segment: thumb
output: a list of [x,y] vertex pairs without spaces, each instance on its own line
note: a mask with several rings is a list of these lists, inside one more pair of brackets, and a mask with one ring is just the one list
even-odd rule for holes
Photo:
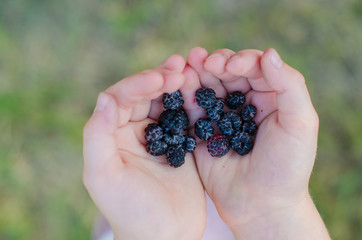
[[85,126],[83,132],[83,151],[85,167],[96,168],[96,169],[100,167],[115,156],[117,155],[117,146],[114,134],[118,126],[118,122],[119,118],[118,109],[115,99],[109,94],[103,92],[99,94],[97,102],[96,107],[93,114]]
[[301,136],[305,135],[305,130],[312,130],[316,132],[318,128],[318,117],[314,109],[304,78],[302,74],[282,61],[275,49],[268,49],[263,54],[261,58],[261,66],[263,77],[268,85],[277,93],[278,122],[282,128],[293,131],[293,133],[300,133]]

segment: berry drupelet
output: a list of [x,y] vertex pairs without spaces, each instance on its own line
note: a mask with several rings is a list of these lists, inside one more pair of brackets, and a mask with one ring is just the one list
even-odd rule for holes
[[212,157],[221,157],[228,153],[229,149],[230,151],[230,146],[228,140],[225,136],[221,135],[215,135],[209,139],[207,145],[208,151]]
[[247,133],[251,135],[255,135],[257,130],[257,126],[255,122],[253,121],[248,121],[243,123],[241,129],[242,131]]
[[181,144],[184,140],[182,135],[174,135],[167,133],[166,133],[163,138],[164,141],[168,146],[173,145],[177,145]]
[[206,113],[210,120],[212,121],[216,121],[220,120],[221,116],[218,111],[217,109],[212,107],[213,108],[210,108],[206,109]]
[[224,99],[220,98],[217,98],[215,104],[210,108],[206,109],[207,116],[213,121],[219,121],[224,112],[223,113],[223,108],[225,103]]
[[227,96],[226,101],[225,101],[227,106],[231,109],[236,109],[242,106],[245,102],[245,97],[243,93],[239,91],[235,91]]
[[207,140],[213,135],[214,131],[213,127],[211,126],[212,122],[210,120],[206,119],[199,119],[195,124],[195,129],[194,129],[196,136],[203,140]]
[[177,109],[179,110],[167,110],[161,113],[160,117],[159,118],[159,124],[166,133],[170,132],[175,135],[178,135],[182,133],[187,127],[189,123],[188,117],[186,113],[181,109]]
[[253,146],[253,143],[252,138],[248,133],[240,131],[237,131],[230,139],[230,144],[232,148],[233,149],[240,155],[244,155],[250,152]]
[[152,155],[155,156],[160,156],[164,154],[165,154],[166,151],[168,146],[164,141],[162,141],[156,140],[158,141],[148,142],[146,146],[146,151]]
[[187,152],[193,152],[195,150],[196,146],[196,139],[194,137],[190,136],[184,136],[184,142],[182,144],[183,149]]
[[145,128],[145,139],[150,142],[154,141],[161,140],[164,134],[162,129],[158,124],[152,123],[151,124],[147,124],[149,125]]
[[243,121],[251,121],[255,117],[257,109],[256,108],[254,105],[248,105],[244,107],[241,111],[240,115]]
[[197,89],[195,97],[197,104],[202,108],[206,109],[209,108],[213,107],[216,102],[216,95],[214,90],[210,88],[202,88],[198,90]]
[[216,123],[223,134],[223,135],[230,136],[240,129],[242,122],[240,116],[234,112],[228,112],[223,115],[223,117]]
[[184,164],[185,160],[185,154],[186,154],[182,146],[170,146],[167,150],[166,154],[166,158],[169,165],[175,168],[179,167]]
[[222,98],[216,98],[216,101],[214,106],[212,106],[222,112],[223,110],[223,108],[225,104],[225,100]]
[[165,93],[162,98],[162,99],[164,106],[165,109],[177,109],[181,107],[183,105],[184,101],[182,97],[182,95],[180,91],[178,89],[178,91],[171,93]]

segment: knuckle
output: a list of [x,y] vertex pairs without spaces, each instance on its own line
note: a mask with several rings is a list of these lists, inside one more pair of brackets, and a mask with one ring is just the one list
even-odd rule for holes
[[304,132],[308,130],[309,128],[310,130],[311,124],[310,120],[306,117],[304,118],[299,118],[294,120],[293,122],[294,128],[300,132]]
[[293,77],[295,81],[301,84],[305,84],[305,79],[302,73],[297,70],[294,69],[295,73],[294,71],[294,77]]
[[319,120],[318,116],[314,110],[312,113],[306,113],[300,116],[296,116],[290,121],[293,129],[304,134],[304,133],[309,132],[313,132],[317,131],[319,124]]
[[314,128],[318,128],[319,126],[319,117],[316,111],[315,110],[314,108],[313,111],[311,114],[311,120],[310,120]]

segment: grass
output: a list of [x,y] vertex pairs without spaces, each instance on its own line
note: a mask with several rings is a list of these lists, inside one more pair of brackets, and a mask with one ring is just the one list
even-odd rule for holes
[[125,1],[66,0],[62,1],[18,0],[2,0],[0,4],[0,125],[1,129],[0,148],[0,239],[89,239],[93,221],[98,212],[81,184],[82,154],[81,131],[94,106],[97,94],[111,84],[128,75],[147,68],[153,68],[173,53],[185,55],[192,47],[200,45],[211,51],[220,48],[229,48],[235,51],[246,48],[264,49],[271,47],[278,49],[284,60],[302,72],[306,77],[313,101],[320,116],[320,131],[318,155],[311,181],[310,190],[331,234],[334,239],[357,239],[361,236],[362,196],[362,141],[360,135],[362,131],[362,96],[361,92],[362,67],[362,30],[362,4],[357,0],[335,1],[314,1],[310,0],[295,2],[278,0],[262,1],[223,1],[219,0],[205,1],[149,1],[145,0]]

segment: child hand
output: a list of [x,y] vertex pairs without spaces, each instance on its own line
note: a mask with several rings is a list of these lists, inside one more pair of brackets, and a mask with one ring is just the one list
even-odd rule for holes
[[[199,173],[204,186],[209,195],[214,202],[221,217],[229,226],[237,239],[295,239],[328,239],[328,235],[308,193],[308,183],[313,166],[316,153],[318,128],[318,117],[314,109],[303,77],[300,73],[283,62],[273,48],[263,52],[256,50],[244,50],[236,53],[227,49],[215,50],[209,57],[206,50],[201,48],[195,48],[189,53],[188,63],[199,75],[194,74],[185,81],[194,82],[194,91],[201,87],[209,87],[215,90],[217,97],[224,97],[229,93],[236,91],[246,93],[247,104],[252,103],[258,110],[255,120],[259,128],[258,129],[253,149],[248,155],[240,156],[233,150],[220,159],[211,157],[206,148],[206,142],[200,143],[194,153]],[[194,115],[204,115],[204,109],[198,108]],[[308,235],[313,229],[316,235]]]
[[168,165],[164,157],[154,157],[146,152],[145,128],[149,123],[157,121],[159,115],[162,110],[162,94],[176,91],[183,86],[185,79],[183,72],[185,65],[184,57],[173,55],[158,68],[139,73],[126,78],[118,82],[99,95],[96,108],[84,129],[84,166],[83,181],[94,202],[113,228],[115,235],[115,239],[176,239],[200,239],[204,230],[206,217],[204,189],[200,181],[192,154],[187,154],[185,163],[182,167],[175,169]]

